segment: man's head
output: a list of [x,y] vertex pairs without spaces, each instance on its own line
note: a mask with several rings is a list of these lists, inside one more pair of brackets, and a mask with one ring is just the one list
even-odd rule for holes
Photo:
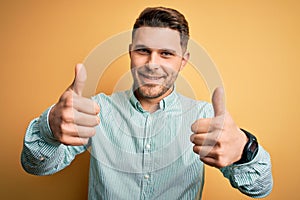
[[136,20],[134,26],[133,25],[132,37],[134,37],[135,32],[138,28],[143,27],[151,27],[170,28],[170,29],[178,31],[180,35],[180,43],[184,53],[186,51],[189,38],[189,28],[188,23],[183,15],[179,12],[178,11],[171,8],[159,7],[150,7],[145,9],[144,9]]
[[158,8],[146,8],[135,22],[132,34],[132,43],[130,46],[131,69],[134,80],[134,91],[138,98],[143,99],[160,99],[168,95],[172,90],[175,81],[179,72],[186,64],[189,58],[189,54],[186,50],[189,35],[188,25],[183,15],[177,11],[169,8],[156,7]]

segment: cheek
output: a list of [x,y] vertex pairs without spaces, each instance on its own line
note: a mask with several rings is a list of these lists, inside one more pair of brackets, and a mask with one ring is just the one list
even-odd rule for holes
[[176,62],[168,62],[170,63],[166,63],[163,65],[165,70],[167,70],[165,71],[169,73],[167,74],[172,74],[177,73],[179,72],[181,67],[180,63]]
[[136,67],[143,66],[145,65],[147,61],[146,57],[142,56],[138,56],[133,54],[130,58],[131,60],[131,67]]

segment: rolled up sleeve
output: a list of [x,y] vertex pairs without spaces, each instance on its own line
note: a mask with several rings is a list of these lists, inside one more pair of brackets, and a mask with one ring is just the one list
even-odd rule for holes
[[272,190],[273,186],[273,181],[271,167],[271,162],[269,153],[260,145],[258,152],[255,158],[251,162],[242,164],[235,164],[222,168],[221,171],[226,178],[228,178],[230,182],[233,187],[239,189],[243,193],[254,198],[261,198],[269,195]]
[[49,126],[48,120],[48,116],[50,111],[52,107],[50,107],[38,118],[32,120],[27,128],[23,143],[23,149],[21,155],[21,162],[23,169],[27,172],[31,174],[38,175],[47,175],[55,173],[61,170],[70,164],[76,155],[86,150],[86,146],[66,146],[55,140]]

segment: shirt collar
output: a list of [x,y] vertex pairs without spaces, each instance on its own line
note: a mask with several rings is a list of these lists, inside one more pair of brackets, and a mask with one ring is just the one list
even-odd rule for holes
[[[167,96],[160,101],[159,104],[160,109],[165,110],[171,105],[175,102],[177,96],[176,93],[176,89],[175,84],[173,90],[168,96]],[[142,107],[140,103],[134,94],[133,89],[133,87],[132,87],[129,92],[129,98],[130,102],[134,108],[142,112],[146,112]]]

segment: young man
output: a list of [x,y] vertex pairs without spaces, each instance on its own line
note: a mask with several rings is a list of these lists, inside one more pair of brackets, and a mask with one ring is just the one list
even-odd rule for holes
[[129,45],[132,75],[134,82],[130,90],[113,94],[109,96],[102,94],[97,95],[91,100],[81,96],[86,78],[86,74],[84,66],[80,64],[76,65],[74,82],[62,95],[57,103],[48,109],[38,118],[33,120],[27,129],[21,158],[23,167],[27,172],[38,175],[46,175],[55,173],[69,165],[77,154],[84,152],[90,146],[91,152],[89,186],[89,199],[201,199],[203,184],[203,163],[219,168],[232,185],[243,193],[252,197],[262,197],[268,195],[272,189],[272,179],[270,158],[268,153],[258,144],[254,136],[236,125],[230,115],[226,110],[223,99],[223,89],[217,88],[214,92],[212,99],[212,104],[187,98],[177,93],[174,84],[178,74],[185,66],[189,58],[187,47],[189,36],[188,24],[183,15],[177,11],[169,8],[158,7],[145,9],[136,20],[132,34],[132,44]]

